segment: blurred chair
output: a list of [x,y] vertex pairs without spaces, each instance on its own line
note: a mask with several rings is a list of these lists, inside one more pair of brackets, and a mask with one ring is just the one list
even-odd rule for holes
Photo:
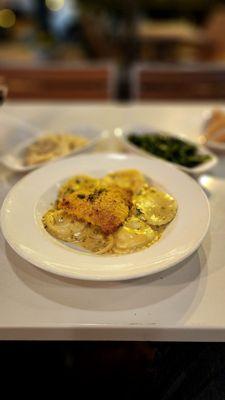
[[106,27],[103,19],[99,17],[96,24],[96,17],[90,13],[86,13],[81,16],[81,24],[83,35],[86,45],[86,49],[91,57],[103,59],[107,59],[113,56],[112,45],[108,36]]
[[1,76],[0,77],[0,105],[3,104],[7,97],[8,93],[8,87],[7,87],[5,79]]
[[210,54],[211,61],[217,62],[216,61],[225,62],[225,4],[217,4],[209,15],[205,24],[205,30],[207,35],[209,39],[213,44]]
[[137,64],[132,67],[130,74],[130,90],[132,99],[141,100],[196,100],[219,99],[225,99],[225,68],[205,66],[200,65],[191,67],[185,67],[150,64]]
[[77,64],[63,65],[52,62],[48,64],[27,65],[12,65],[0,64],[0,75],[4,76],[9,89],[8,95],[9,99],[31,99],[36,100],[40,99],[53,100],[111,100],[116,97],[117,77],[117,67],[113,64]]

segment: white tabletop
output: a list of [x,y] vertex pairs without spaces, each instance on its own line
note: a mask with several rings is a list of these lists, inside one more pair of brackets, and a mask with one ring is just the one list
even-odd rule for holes
[[[22,259],[7,245],[0,233],[0,339],[37,339],[104,340],[205,341],[225,341],[225,175],[225,158],[220,160],[219,164],[211,173],[200,178],[202,184],[207,190],[211,205],[212,219],[210,229],[203,243],[197,252],[181,264],[159,275],[121,283],[91,283],[66,279],[43,272]],[[8,114],[28,121],[42,128],[62,127],[68,118],[77,123],[86,123],[97,124],[106,128],[111,132],[115,127],[130,124],[149,124],[168,131],[185,134],[193,138],[199,133],[203,115],[217,104],[160,103],[137,105],[97,104],[91,105],[56,103],[35,104],[9,103],[0,111]],[[13,184],[21,177],[0,166],[0,203]],[[111,139],[99,145],[98,150],[115,150],[118,145]]]

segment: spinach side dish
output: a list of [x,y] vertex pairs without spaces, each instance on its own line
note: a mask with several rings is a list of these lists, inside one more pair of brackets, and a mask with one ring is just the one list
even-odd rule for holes
[[189,168],[193,168],[211,159],[210,155],[199,154],[197,146],[189,142],[184,141],[181,139],[169,136],[162,134],[149,134],[145,133],[142,135],[138,135],[133,133],[128,136],[128,140],[133,144],[149,153],[166,160]]

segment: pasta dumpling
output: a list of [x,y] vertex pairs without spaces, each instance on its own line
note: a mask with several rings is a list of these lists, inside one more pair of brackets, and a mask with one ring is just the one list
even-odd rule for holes
[[67,214],[62,210],[57,210],[53,209],[48,211],[43,217],[43,223],[45,228],[49,233],[55,237],[64,241],[72,242],[77,241],[82,241],[82,239],[86,224],[75,219]]
[[141,219],[145,220],[148,224],[153,225],[159,226],[167,224],[175,217],[177,210],[177,203],[174,198],[167,193],[161,191],[154,187],[144,187],[141,192],[133,197],[133,203],[135,207],[137,213]]
[[143,186],[146,182],[145,178],[144,177],[139,171],[130,169],[132,170],[126,170],[118,171],[114,173],[107,174],[104,179],[103,177],[103,181],[107,184],[115,184],[120,187],[124,189],[128,189],[132,191],[133,193],[137,193]]
[[159,237],[159,232],[155,231],[147,224],[138,218],[133,216],[128,219],[124,224],[114,235],[114,245],[113,250],[116,252],[122,252],[127,253],[135,250],[141,247],[141,248],[150,244],[156,241]]

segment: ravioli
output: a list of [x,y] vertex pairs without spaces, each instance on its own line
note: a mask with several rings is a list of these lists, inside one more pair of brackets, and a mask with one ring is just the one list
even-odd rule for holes
[[163,192],[155,187],[144,187],[141,192],[133,197],[133,203],[140,218],[144,220],[151,225],[156,225],[158,226],[167,224],[172,221],[176,214],[177,210],[177,203],[175,199],[167,193]]
[[141,189],[146,182],[146,180],[142,174],[139,171],[130,169],[132,170],[126,170],[118,171],[114,173],[107,174],[104,179],[103,177],[103,181],[107,184],[113,184],[117,185],[122,188],[131,190],[133,192],[131,193],[136,193],[141,190]]
[[138,249],[138,248],[142,248],[147,246],[158,240],[160,236],[158,232],[153,230],[149,225],[141,220],[137,217],[133,216],[133,217],[128,218],[126,222],[119,229],[114,235],[114,244],[113,251],[121,253],[128,253]]
[[80,241],[82,240],[85,228],[85,223],[76,220],[73,216],[66,214],[64,210],[58,210],[52,209],[47,212],[43,217],[43,223],[45,228],[50,234],[59,239],[70,242],[76,241]]
[[111,248],[113,244],[113,240],[112,236],[108,235],[107,236],[102,233],[99,228],[93,227],[87,224],[74,219],[71,215],[67,214],[62,210],[53,210],[48,211],[43,217],[43,223],[46,230],[53,236],[59,239],[67,242],[76,243],[82,244],[83,247],[88,249],[94,252],[98,252],[107,251]]

